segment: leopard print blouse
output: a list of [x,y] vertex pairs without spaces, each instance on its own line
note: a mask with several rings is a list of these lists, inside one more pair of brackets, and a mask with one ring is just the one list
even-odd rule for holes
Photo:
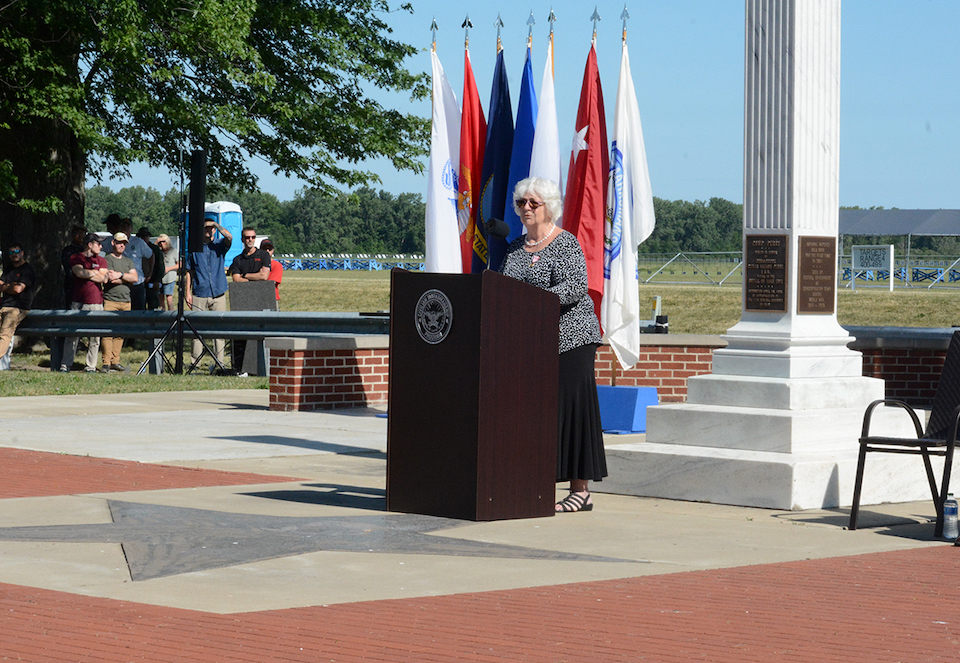
[[588,288],[585,259],[579,243],[571,233],[561,230],[559,235],[544,248],[536,252],[524,251],[524,234],[510,244],[503,262],[499,270],[502,274],[539,287],[557,295],[560,299],[559,346],[560,353],[588,344],[601,342],[600,327],[595,314],[593,301],[588,294]]

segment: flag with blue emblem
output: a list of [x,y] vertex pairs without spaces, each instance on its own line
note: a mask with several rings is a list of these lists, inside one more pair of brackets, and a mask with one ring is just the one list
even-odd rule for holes
[[462,267],[457,209],[460,126],[460,109],[455,94],[446,77],[435,51],[431,51],[432,69],[432,108],[431,147],[429,160],[425,220],[425,271],[431,272],[460,273]]
[[601,322],[606,338],[624,369],[634,366],[638,359],[640,348],[640,311],[637,269],[637,248],[653,233],[655,222],[653,201],[638,104],[630,69],[627,45],[622,46],[621,68],[616,100],[607,197],[608,205],[604,237],[604,288],[601,309]]

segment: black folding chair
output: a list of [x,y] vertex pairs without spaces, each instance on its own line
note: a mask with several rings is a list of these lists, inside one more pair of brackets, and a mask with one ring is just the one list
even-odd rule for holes
[[[944,523],[943,506],[948,492],[960,416],[960,331],[955,331],[949,346],[932,406],[930,418],[924,431],[916,411],[908,404],[900,400],[884,399],[872,402],[865,412],[860,440],[860,447],[853,499],[848,530],[856,530],[866,454],[870,452],[913,454],[922,456],[937,516],[934,537],[942,536]],[[871,418],[875,409],[880,405],[903,408],[913,420],[917,438],[895,438],[870,435]],[[941,456],[945,458],[942,478],[938,489],[931,462],[930,456]]]

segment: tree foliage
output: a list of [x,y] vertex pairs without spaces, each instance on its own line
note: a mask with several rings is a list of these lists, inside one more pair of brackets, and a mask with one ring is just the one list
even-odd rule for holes
[[[419,170],[429,124],[423,119],[388,109],[365,94],[365,87],[407,91],[420,98],[428,93],[423,76],[410,73],[401,65],[416,49],[388,38],[390,29],[379,16],[390,11],[384,0],[95,0],[79,3],[63,0],[15,0],[0,10],[0,47],[5,51],[0,79],[5,90],[3,113],[8,125],[38,118],[54,118],[73,130],[93,174],[126,175],[126,166],[139,160],[175,171],[183,164],[181,151],[204,147],[209,155],[209,178],[252,190],[256,180],[245,165],[252,155],[324,189],[331,183],[354,185],[379,180],[375,174],[346,167],[372,157],[388,157],[396,167]],[[1,192],[16,184],[7,179]]]
[[[244,224],[255,228],[259,234],[271,236],[279,254],[365,253],[422,253],[424,249],[424,228],[425,206],[419,194],[405,193],[398,196],[362,186],[351,193],[331,195],[314,189],[304,189],[291,201],[281,202],[271,194],[230,190],[222,193],[222,199],[239,204],[243,214]],[[179,230],[179,192],[172,190],[163,195],[151,188],[129,187],[116,192],[103,185],[88,190],[86,225],[89,229],[102,230],[104,218],[112,212],[131,219],[135,228],[146,225],[154,235],[164,232],[174,236]]]
[[654,232],[640,247],[640,253],[661,253],[727,251],[740,251],[742,247],[742,222],[743,206],[717,197],[711,198],[709,203],[698,201],[690,202],[681,200],[669,201],[654,197],[656,224]]
[[428,120],[382,106],[368,94],[373,88],[422,97],[429,93],[425,74],[412,74],[403,64],[416,50],[392,38],[383,17],[390,11],[386,0],[11,0],[0,7],[0,237],[4,245],[15,238],[35,248],[42,239],[52,243],[33,257],[43,273],[54,269],[70,223],[83,218],[85,176],[125,175],[130,164],[140,161],[177,172],[194,148],[207,150],[209,180],[244,190],[256,190],[256,179],[246,164],[255,157],[330,194],[340,185],[352,187],[378,181],[377,174],[361,168],[366,159],[385,158],[396,168],[420,171],[429,129]]

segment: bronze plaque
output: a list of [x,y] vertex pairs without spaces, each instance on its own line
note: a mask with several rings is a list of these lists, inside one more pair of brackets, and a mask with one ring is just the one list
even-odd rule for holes
[[836,280],[836,237],[822,237],[808,236],[799,238],[798,313],[805,314],[834,314]]
[[745,240],[745,309],[751,311],[786,312],[787,258],[788,237],[783,235],[748,235]]

